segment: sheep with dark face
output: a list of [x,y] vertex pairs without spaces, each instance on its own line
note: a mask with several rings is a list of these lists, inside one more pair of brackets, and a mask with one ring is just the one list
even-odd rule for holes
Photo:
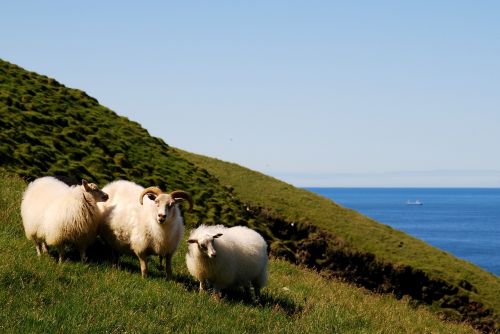
[[254,286],[255,296],[260,297],[260,289],[267,284],[267,269],[268,263],[267,244],[260,234],[246,227],[238,226],[227,228],[221,225],[210,226],[202,225],[191,232],[188,240],[189,250],[186,256],[186,263],[189,271],[200,283],[200,292],[206,290],[210,285],[219,296],[222,289],[230,287],[243,286],[249,295],[250,286]]
[[47,253],[47,246],[55,246],[59,253],[59,262],[63,262],[66,244],[75,244],[79,250],[82,261],[86,261],[86,249],[96,238],[100,219],[97,207],[97,202],[105,202],[109,196],[92,183],[82,180],[82,184],[71,187],[53,177],[42,177],[29,184],[23,196],[21,207],[21,214],[25,231],[27,238],[35,242],[37,254]]
[[167,194],[157,187],[144,188],[130,181],[121,180],[110,183],[102,189],[110,195],[110,200],[99,206],[102,214],[102,219],[100,229],[100,235],[117,253],[133,253],[138,257],[140,264],[142,277],[147,277],[147,256],[152,255],[160,255],[160,264],[165,258],[165,269],[167,277],[172,277],[171,260],[184,234],[184,228],[183,219],[178,204],[184,201],[188,201],[191,209],[193,204],[191,197],[187,192],[178,190]]

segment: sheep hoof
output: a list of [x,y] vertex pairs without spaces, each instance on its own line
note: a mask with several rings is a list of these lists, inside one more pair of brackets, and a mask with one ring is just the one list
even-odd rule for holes
[[222,291],[219,289],[214,289],[213,294],[212,293],[213,298],[217,301],[220,301],[221,300],[223,296],[222,295]]

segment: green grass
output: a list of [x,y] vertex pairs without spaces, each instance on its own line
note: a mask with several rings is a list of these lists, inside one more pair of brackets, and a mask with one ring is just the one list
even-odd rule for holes
[[19,208],[22,192],[27,184],[19,177],[0,171],[0,246],[2,258],[0,266],[0,333],[119,333],[128,332],[201,333],[379,333],[474,333],[472,329],[464,324],[455,324],[444,322],[425,309],[412,306],[407,300],[396,300],[389,295],[376,295],[344,283],[323,278],[316,273],[279,260],[271,260],[269,286],[264,289],[262,302],[247,301],[237,291],[220,301],[197,292],[197,284],[189,276],[184,262],[185,242],[174,257],[175,280],[167,281],[156,267],[158,263],[155,258],[150,278],[142,280],[136,258],[126,258],[121,269],[113,267],[95,252],[90,263],[68,261],[60,265],[50,256],[37,258],[32,242],[25,238],[19,214]]

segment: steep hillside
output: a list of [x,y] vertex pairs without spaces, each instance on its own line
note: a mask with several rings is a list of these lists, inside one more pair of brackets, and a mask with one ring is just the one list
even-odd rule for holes
[[44,175],[64,175],[76,180],[87,178],[101,185],[116,179],[127,179],[132,180],[144,186],[157,185],[166,190],[183,189],[192,192],[196,204],[193,212],[188,220],[208,224],[221,220],[242,223],[250,218],[237,199],[212,176],[205,170],[197,167],[175,154],[172,149],[160,139],[152,137],[140,125],[120,116],[102,106],[98,102],[81,91],[67,88],[53,79],[27,71],[6,62],[0,60],[0,159],[2,167],[16,173],[29,181]]
[[186,223],[191,226],[203,223],[246,224],[258,230],[268,241],[275,256],[319,270],[327,277],[336,276],[378,292],[390,292],[399,297],[409,296],[415,301],[428,304],[448,317],[471,322],[478,328],[491,332],[497,328],[499,309],[500,282],[498,278],[391,228],[377,223],[351,210],[345,209],[326,199],[235,165],[195,155],[170,147],[161,140],[150,136],[140,125],[117,115],[81,91],[67,88],[53,79],[27,71],[0,60],[0,166],[28,181],[43,175],[64,175],[76,179],[87,178],[102,185],[111,180],[122,178],[133,180],[145,186],[158,185],[167,190],[182,189],[192,192],[195,202],[194,212],[186,214]]

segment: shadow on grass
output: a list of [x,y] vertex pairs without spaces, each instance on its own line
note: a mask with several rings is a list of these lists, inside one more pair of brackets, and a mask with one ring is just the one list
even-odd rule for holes
[[258,307],[268,308],[285,313],[287,316],[292,317],[300,315],[303,310],[303,306],[297,304],[290,298],[286,296],[280,296],[272,294],[268,292],[262,292],[259,298],[254,298],[253,295],[249,295],[245,293],[244,289],[240,288],[236,289],[230,289],[223,294],[223,299],[230,303],[242,303],[246,305]]
[[[291,317],[300,315],[303,310],[303,306],[295,303],[292,299],[287,296],[283,296],[275,295],[265,291],[261,293],[260,298],[254,298],[253,294],[247,294],[243,288],[232,288],[224,290],[221,301],[233,304],[241,303],[250,306],[255,307],[270,308],[276,311],[282,312]],[[138,259],[133,255],[121,255],[119,263],[110,246],[99,240],[87,249],[87,263],[99,265],[103,264],[116,267],[120,270],[141,276]],[[181,273],[174,273],[172,281],[181,284],[188,292],[195,293],[199,293],[199,282],[189,275]],[[158,262],[149,257],[148,266],[148,279],[159,279],[166,280],[164,268],[160,267]],[[76,249],[68,248],[65,257],[65,261],[76,262],[81,262],[79,253]],[[52,249],[50,254],[54,261],[58,261],[58,254],[56,250]],[[206,293],[213,293],[210,290]]]
[[[98,240],[88,248],[86,253],[87,257],[87,264],[103,265],[115,268],[122,271],[141,276],[140,264],[138,258],[133,254],[118,254],[108,245],[100,239],[96,239]],[[164,268],[159,265],[158,256],[148,256],[148,273],[147,277],[150,279],[166,279],[166,273]],[[81,261],[79,252],[73,247],[66,247],[65,261],[74,262],[76,263]],[[58,260],[58,253],[55,249],[51,249],[49,253],[56,263]],[[174,281],[175,279],[175,272],[174,274]]]
[[[253,294],[249,295],[245,292],[243,288],[231,288],[223,291],[221,302],[226,302],[232,304],[243,304],[249,306],[255,307],[270,308],[276,311],[282,312],[291,317],[300,315],[303,310],[303,305],[298,305],[290,298],[286,296],[277,296],[267,292],[262,292],[260,298],[254,298]],[[190,292],[199,293],[199,282],[189,275],[181,274],[174,275],[174,280],[182,285]],[[207,290],[206,294],[212,294],[213,290]]]
[[174,280],[178,283],[182,284],[186,290],[190,292],[194,292],[198,293],[199,289],[199,283],[192,276],[184,274],[175,274],[174,272]]
[[[102,265],[118,268],[125,271],[133,273],[135,272],[140,275],[140,269],[138,261],[135,257],[126,255],[122,256],[117,256],[110,247],[101,240],[99,239],[89,247],[86,252],[87,257],[86,262],[87,264]],[[76,248],[72,246],[67,246],[64,258],[65,262],[81,263],[80,255]],[[52,247],[49,250],[49,254],[57,263],[59,256],[58,251]],[[135,259],[137,263],[132,262]]]
[[[98,264],[108,263],[113,264],[114,260],[113,253],[110,247],[105,244],[105,243],[98,239],[98,240],[89,247],[86,252],[87,259],[87,263],[91,263]],[[65,251],[64,261],[75,262],[81,262],[80,254],[75,247],[71,246],[66,246]],[[59,252],[53,247],[49,247],[49,255],[57,262],[59,258]]]

